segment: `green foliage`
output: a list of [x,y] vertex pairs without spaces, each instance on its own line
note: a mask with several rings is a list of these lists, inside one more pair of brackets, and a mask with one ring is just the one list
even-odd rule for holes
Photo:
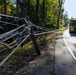
[[[39,0],[39,9],[40,10],[36,11],[36,1],[38,0],[24,0],[25,7],[24,7],[28,15],[29,15],[28,12],[30,12],[30,16],[29,16],[33,23],[36,23],[37,22],[36,19],[37,15],[36,12],[38,12],[38,22],[39,25],[43,25],[47,27],[53,28],[57,28],[58,24],[57,26],[59,20],[59,24],[60,26],[58,27],[62,27],[61,24],[62,26],[61,20],[63,20],[63,10],[64,12],[63,4],[63,0]],[[15,2],[12,1],[14,0],[7,0],[8,8],[10,9],[9,13],[10,11],[10,15],[16,15],[16,6]],[[0,13],[3,13],[4,12],[3,7],[3,0],[1,0],[0,3]],[[29,4],[30,2],[30,6],[29,8]]]
[[64,20],[64,24],[67,25],[70,21],[70,19],[68,17],[68,13],[66,11],[63,18]]
[[[6,6],[7,4],[6,9],[6,14],[8,15],[12,15],[16,14],[16,6],[13,1],[14,0],[6,0]],[[4,14],[4,0],[1,0],[0,3],[0,14]]]
[[0,14],[4,12],[3,5],[0,5]]

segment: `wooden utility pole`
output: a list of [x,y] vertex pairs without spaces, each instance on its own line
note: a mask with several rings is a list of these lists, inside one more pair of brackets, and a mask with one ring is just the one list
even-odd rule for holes
[[41,55],[38,45],[36,41],[36,39],[32,30],[32,28],[30,28],[30,36],[32,41],[34,45],[35,50],[37,54],[37,55]]

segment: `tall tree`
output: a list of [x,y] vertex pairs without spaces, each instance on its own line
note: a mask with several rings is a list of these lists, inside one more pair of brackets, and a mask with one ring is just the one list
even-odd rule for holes
[[30,0],[28,0],[28,15],[30,18]]
[[5,0],[1,0],[0,3],[0,13],[2,14],[6,12],[4,12],[5,6],[3,5],[7,2]]
[[65,27],[69,22],[70,21],[68,17],[68,13],[66,11],[64,15],[63,14],[64,18],[64,21]]
[[4,0],[4,14],[6,14],[6,0]]
[[42,17],[42,21],[44,24],[45,14],[45,0],[43,0],[42,4],[43,6],[43,12]]
[[39,0],[36,0],[36,22],[37,26],[38,24],[39,15],[38,17],[39,12],[38,14],[39,10]]
[[59,29],[59,25],[60,15],[61,10],[61,6],[60,2],[61,4],[60,0],[57,2],[59,3],[58,6],[59,10],[58,11],[58,15],[57,26],[58,24],[57,29]]
[[62,6],[65,1],[66,0],[58,0],[58,15],[57,26],[58,24],[57,29],[59,29],[59,24],[61,17],[62,12],[63,14],[62,10]]

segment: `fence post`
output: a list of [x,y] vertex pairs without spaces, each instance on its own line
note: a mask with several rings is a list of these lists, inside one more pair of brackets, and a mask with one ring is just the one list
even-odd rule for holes
[[34,45],[35,50],[37,54],[37,55],[41,55],[38,45],[36,41],[36,39],[33,33],[32,29],[30,29],[30,36],[32,41]]

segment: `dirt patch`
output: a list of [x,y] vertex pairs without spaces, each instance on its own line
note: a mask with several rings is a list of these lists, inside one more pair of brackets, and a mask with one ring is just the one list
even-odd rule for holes
[[25,68],[20,69],[22,70],[17,71],[15,75],[55,75],[54,64],[54,39],[52,42],[51,40],[48,44],[48,41],[46,46],[41,46],[41,50],[40,48],[41,52],[42,55],[39,56],[35,59],[31,61],[24,63],[28,65],[23,67]]
[[[54,63],[55,61],[54,56],[54,52],[55,40],[55,36],[58,36],[58,34],[50,34],[52,35],[45,36],[44,39],[39,42],[38,42],[41,54],[42,55],[38,56],[37,55],[34,49],[33,50],[33,46],[30,46],[29,51],[25,51],[25,50],[20,51],[21,49],[14,53],[13,56],[10,57],[2,67],[0,67],[0,75],[55,75]],[[32,43],[29,44],[32,45]],[[27,45],[26,47],[28,47]],[[47,38],[49,39],[46,39]]]

